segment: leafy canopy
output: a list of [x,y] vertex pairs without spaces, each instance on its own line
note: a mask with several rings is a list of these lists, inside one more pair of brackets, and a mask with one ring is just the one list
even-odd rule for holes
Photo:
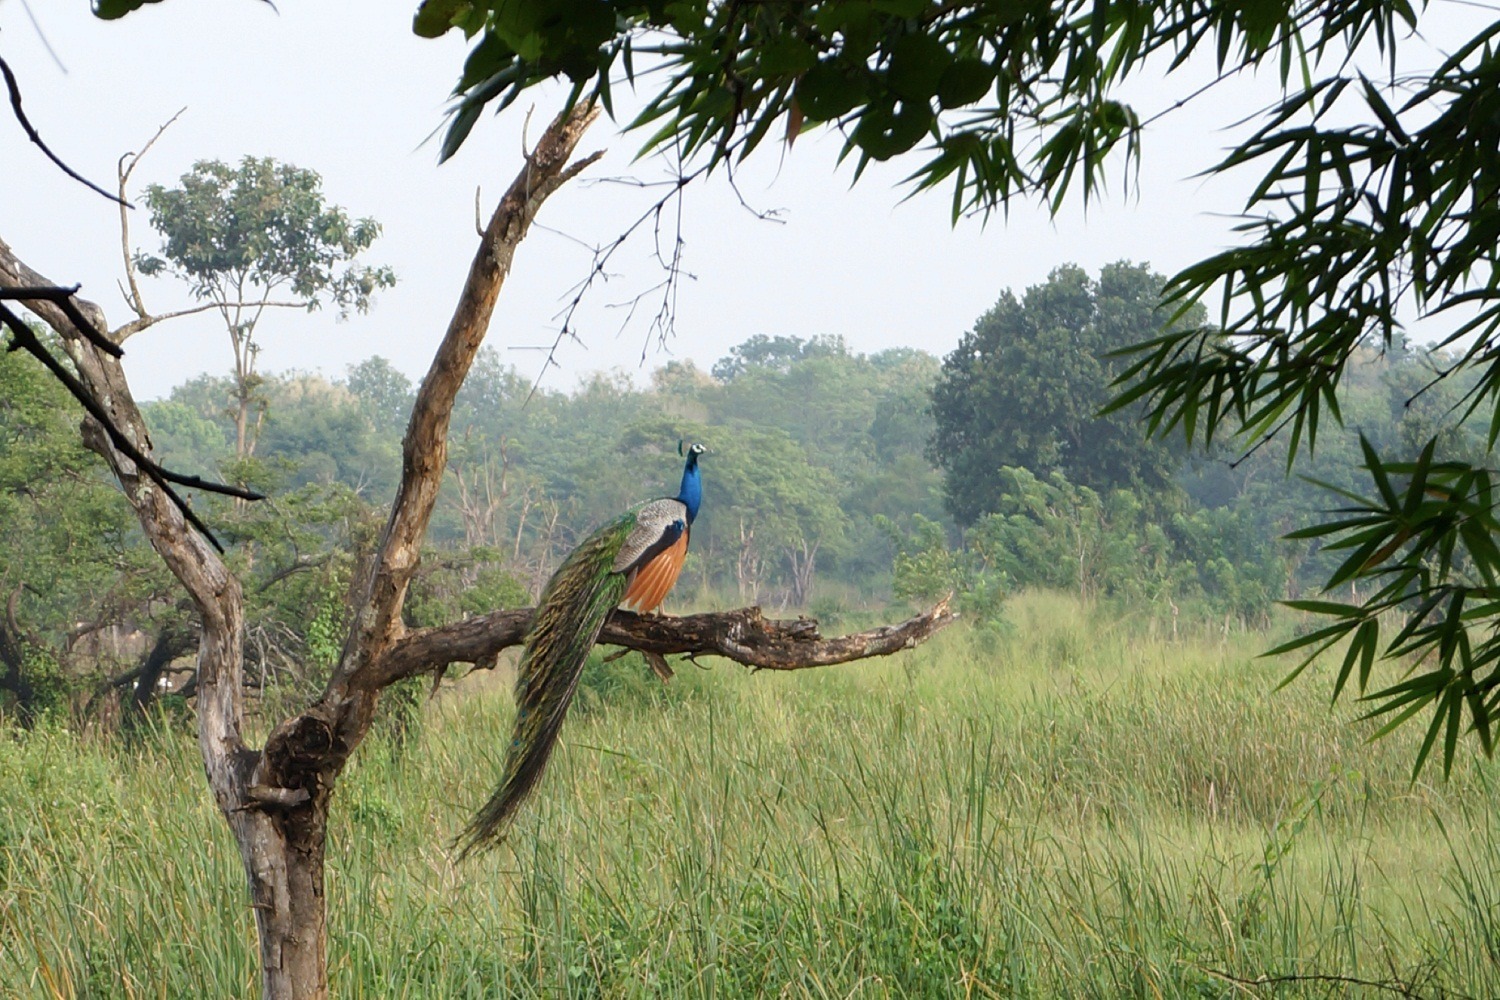
[[390,268],[365,266],[354,261],[380,235],[381,227],[373,218],[353,219],[343,208],[326,204],[318,172],[266,158],[246,157],[234,168],[220,161],[198,161],[174,189],[152,184],[145,192],[152,224],[164,237],[161,256],[141,255],[136,258],[142,273],[152,274],[174,269],[191,281],[199,298],[228,304],[283,289],[304,300],[309,309],[317,307],[326,297],[342,310],[368,311],[373,293],[396,282]]
[[1112,386],[1127,364],[1113,353],[1158,334],[1168,316],[1157,306],[1164,279],[1145,266],[1121,262],[1103,268],[1096,282],[1075,264],[1060,267],[1042,284],[1029,288],[1021,299],[1007,291],[946,358],[931,397],[935,428],[929,450],[932,461],[944,471],[947,506],[961,525],[970,524],[1002,503],[1007,466],[1022,467],[1045,479],[1055,472],[1098,492],[1135,487],[1151,495],[1170,490],[1181,452],[1162,442],[1143,442],[1140,433],[1141,404],[1100,417],[1098,411],[1112,398]]
[[1106,157],[1116,149],[1137,160],[1141,120],[1114,92],[1154,55],[1170,60],[1174,68],[1202,47],[1226,70],[1273,63],[1285,83],[1306,57],[1351,47],[1370,37],[1385,49],[1399,28],[1417,20],[1410,5],[1372,0],[1253,3],[1080,0],[1065,2],[934,3],[929,0],[774,0],[750,4],[686,0],[423,0],[413,23],[417,34],[434,37],[456,28],[476,40],[454,92],[458,98],[442,154],[456,151],[487,105],[506,106],[532,84],[561,75],[612,107],[611,86],[617,73],[635,83],[637,68],[651,67],[648,104],[633,125],[657,125],[647,148],[677,140],[687,156],[703,150],[716,159],[749,154],[784,115],[789,136],[811,123],[830,123],[842,128],[860,167],[921,148],[926,159],[911,177],[919,189],[951,181],[954,211],[985,209],[1017,195],[1041,195],[1056,205],[1078,181],[1086,199],[1097,191]]
[[[172,272],[190,282],[195,296],[215,305],[229,332],[234,359],[235,386],[230,398],[236,414],[236,455],[243,460],[254,452],[260,424],[251,414],[265,415],[265,399],[259,393],[257,326],[268,306],[318,308],[326,298],[335,303],[343,317],[351,307],[365,313],[376,289],[395,285],[395,274],[387,267],[371,267],[356,260],[380,234],[380,225],[372,218],[353,220],[343,208],[325,204],[319,173],[270,159],[246,156],[235,169],[219,161],[200,161],[181,177],[179,188],[148,187],[145,194],[153,225],[163,237],[162,257],[137,254],[134,262],[143,274]],[[297,301],[277,301],[275,297],[290,291]]]

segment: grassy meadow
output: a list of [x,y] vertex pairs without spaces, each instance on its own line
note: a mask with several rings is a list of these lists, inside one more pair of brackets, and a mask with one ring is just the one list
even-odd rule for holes
[[[438,696],[405,743],[377,738],[362,748],[336,794],[328,863],[331,983],[336,997],[992,997],[1302,997],[1390,995],[1375,982],[1425,996],[1500,996],[1500,797],[1489,767],[1463,753],[1447,783],[1436,770],[1410,781],[1421,724],[1375,743],[1348,705],[1329,718],[1327,670],[1272,692],[1290,664],[1255,659],[1268,637],[1206,633],[1174,640],[1050,594],[1024,594],[1009,605],[1010,628],[996,634],[959,627],[903,656],[802,673],[753,675],[718,660],[702,671],[684,663],[667,689],[634,657],[593,669],[544,783],[505,847],[457,866],[447,845],[490,789],[511,718],[500,680],[486,677]],[[164,728],[142,739],[9,730],[0,740],[0,995],[23,997],[249,997],[258,989],[253,933],[237,851],[209,799],[192,735]]]

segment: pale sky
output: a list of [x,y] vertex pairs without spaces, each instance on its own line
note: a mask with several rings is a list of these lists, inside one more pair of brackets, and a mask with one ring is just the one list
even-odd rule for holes
[[[383,223],[384,234],[365,259],[394,267],[400,284],[380,293],[372,312],[339,323],[331,311],[270,313],[260,326],[263,370],[314,370],[336,378],[351,363],[377,353],[418,379],[443,332],[475,246],[475,189],[482,189],[485,218],[520,166],[521,130],[527,107],[534,107],[533,137],[561,104],[560,90],[537,90],[500,117],[484,116],[455,160],[438,167],[435,131],[467,49],[460,35],[425,41],[409,32],[416,0],[277,0],[278,11],[253,0],[168,0],[115,22],[97,21],[81,1],[31,0],[30,8],[63,68],[53,60],[20,0],[0,0],[0,50],[18,75],[30,120],[70,167],[113,190],[117,158],[142,146],[180,107],[187,109],[135,171],[132,194],[150,182],[172,186],[195,160],[269,156],[320,172],[328,200]],[[544,384],[565,390],[593,370],[619,368],[638,376],[673,358],[691,358],[704,368],[748,336],[840,334],[862,353],[905,345],[945,354],[1007,287],[1020,291],[1069,261],[1091,270],[1121,258],[1147,262],[1167,274],[1232,243],[1230,227],[1253,178],[1195,180],[1231,142],[1221,128],[1274,98],[1269,79],[1231,81],[1149,127],[1139,189],[1124,197],[1117,169],[1109,192],[1085,214],[1077,202],[1056,221],[1034,205],[1016,205],[1008,217],[950,225],[946,191],[904,201],[898,183],[920,160],[873,169],[851,190],[852,169],[833,166],[842,140],[836,134],[805,133],[790,152],[768,141],[737,176],[740,193],[756,209],[777,212],[778,223],[753,217],[721,176],[688,190],[682,221],[688,280],[679,291],[675,337],[664,350],[648,340],[649,303],[621,333],[624,311],[616,306],[660,281],[649,238],[624,249],[576,319],[583,345],[565,344]],[[541,370],[541,354],[519,348],[552,342],[571,288],[589,272],[589,246],[607,243],[655,196],[603,178],[661,179],[666,167],[654,160],[631,162],[644,136],[623,135],[602,120],[579,147],[609,155],[547,202],[502,295],[488,342],[529,376]],[[6,114],[0,116],[0,233],[31,266],[104,305],[113,325],[130,318],[115,284],[123,276],[117,208],[57,171]],[[199,372],[225,373],[232,365],[225,332],[211,313],[156,327],[127,343],[126,367],[138,398],[154,398]],[[1471,33],[1482,14],[1441,0],[1424,27],[1439,45]],[[1165,108],[1208,78],[1206,71],[1131,91],[1143,118]],[[155,279],[145,284],[147,304],[160,313],[190,304],[185,284]],[[132,245],[155,252],[159,245],[143,207],[132,213]],[[1410,64],[1430,67],[1437,57],[1412,43]]]

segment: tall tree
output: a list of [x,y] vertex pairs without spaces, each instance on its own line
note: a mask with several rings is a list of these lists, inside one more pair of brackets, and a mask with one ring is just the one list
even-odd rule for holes
[[944,470],[947,506],[961,525],[998,509],[1006,467],[1024,467],[1042,480],[1059,471],[1071,482],[1102,492],[1121,487],[1155,493],[1169,488],[1181,452],[1164,443],[1144,441],[1140,429],[1143,403],[1100,416],[1128,362],[1111,354],[1160,334],[1169,315],[1158,307],[1164,279],[1145,266],[1121,262],[1103,267],[1096,282],[1074,264],[1055,269],[1045,283],[1028,288],[1020,300],[1008,290],[947,357],[931,398],[935,424],[929,457]]
[[804,339],[796,336],[770,336],[758,333],[730,349],[730,354],[712,365],[711,374],[720,380],[729,381],[751,370],[760,369],[784,374],[797,363],[811,358],[849,355],[848,347],[842,337],[825,335]]
[[377,427],[381,429],[400,428],[409,412],[414,394],[411,380],[386,359],[377,355],[348,367],[345,383],[347,387],[369,412]]
[[[345,209],[325,202],[319,173],[270,159],[246,156],[236,168],[219,161],[198,161],[174,189],[152,184],[144,193],[153,225],[164,238],[160,256],[138,254],[135,263],[142,274],[173,273],[190,282],[194,297],[213,303],[229,334],[234,364],[233,414],[236,458],[244,459],[253,453],[259,424],[251,415],[265,411],[259,388],[257,327],[267,307],[317,308],[330,301],[343,313],[368,310],[374,291],[396,283],[392,269],[366,265],[356,260],[380,235],[380,225],[372,218],[352,219]],[[291,301],[276,298],[289,293]]]
[[[442,638],[427,652],[407,646],[405,665],[390,657],[408,636],[401,615],[445,466],[446,436],[454,396],[480,344],[516,248],[544,200],[594,158],[570,164],[572,152],[592,116],[580,109],[553,122],[489,221],[453,317],[414,407],[405,441],[402,482],[374,554],[365,564],[352,619],[321,697],[276,727],[258,749],[244,733],[245,602],[240,582],[220,553],[188,524],[185,512],[120,449],[119,441],[150,441],[118,359],[96,345],[67,313],[48,300],[25,300],[25,305],[56,330],[76,364],[81,385],[122,438],[85,428],[91,445],[108,460],[149,541],[192,600],[201,621],[196,702],[200,744],[210,787],[241,851],[260,940],[263,993],[270,999],[327,997],[325,886],[323,868],[329,805],[337,778],[371,726],[381,690],[397,679],[457,659],[473,659]],[[34,288],[52,285],[23,262],[0,240],[0,286]],[[107,330],[100,308],[80,301],[81,314],[97,332]],[[499,638],[500,646],[516,642],[518,634]]]

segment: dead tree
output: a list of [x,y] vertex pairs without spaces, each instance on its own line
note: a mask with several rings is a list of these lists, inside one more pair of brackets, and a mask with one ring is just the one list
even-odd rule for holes
[[[90,339],[83,323],[105,331],[102,311],[93,303],[25,300],[26,306],[58,332],[98,413],[84,424],[85,440],[108,461],[152,545],[187,591],[201,621],[195,686],[199,742],[211,790],[241,852],[259,936],[264,996],[277,1000],[327,997],[324,859],[330,800],[337,777],[370,729],[382,688],[403,677],[442,671],[449,663],[491,660],[498,650],[521,642],[530,612],[504,612],[417,632],[405,629],[400,615],[447,463],[447,437],[454,398],[478,351],[517,247],[545,199],[601,155],[572,160],[574,149],[596,113],[580,106],[550,125],[488,222],[452,319],[414,404],[404,443],[402,479],[382,537],[364,578],[342,653],[320,698],[274,728],[262,748],[248,745],[243,730],[244,619],[241,586],[205,535],[190,523],[191,514],[130,455],[150,456],[150,438],[114,352]],[[641,619],[619,613],[600,641],[641,650],[661,672],[666,653],[719,654],[753,667],[785,669],[834,663],[906,649],[953,619],[943,605],[901,625],[832,640],[819,638],[813,621],[767,622],[757,609],[677,619]],[[0,289],[49,285],[0,241]]]

